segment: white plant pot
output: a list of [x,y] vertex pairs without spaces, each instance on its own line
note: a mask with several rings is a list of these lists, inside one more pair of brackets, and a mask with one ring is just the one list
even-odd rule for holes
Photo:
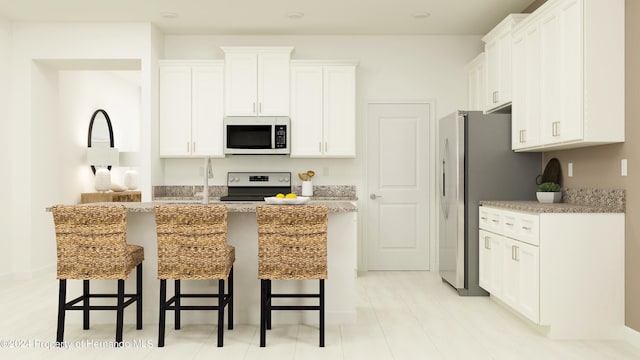
[[559,203],[561,200],[562,196],[562,192],[536,192],[537,198],[540,203]]

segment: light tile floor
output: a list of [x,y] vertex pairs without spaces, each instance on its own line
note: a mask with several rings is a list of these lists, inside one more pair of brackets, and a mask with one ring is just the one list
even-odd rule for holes
[[[267,348],[258,347],[259,335],[258,326],[237,324],[232,331],[225,330],[225,344],[223,348],[216,348],[215,325],[184,325],[181,331],[168,330],[165,348],[156,348],[157,328],[149,318],[142,331],[136,331],[131,315],[126,315],[124,337],[129,347],[125,350],[108,348],[115,334],[114,325],[95,325],[87,332],[74,324],[67,324],[65,337],[73,346],[67,349],[46,348],[55,337],[57,285],[53,275],[20,281],[6,281],[0,294],[0,359],[110,359],[114,358],[139,359],[269,359],[365,359],[369,360],[388,359],[581,359],[640,359],[640,349],[622,341],[551,341],[540,335],[532,328],[486,297],[460,297],[433,272],[367,272],[358,277],[358,319],[355,324],[326,326],[326,348],[318,348],[318,329],[312,326],[300,325],[276,325],[267,335]],[[145,301],[156,301],[156,294],[146,294]],[[11,344],[21,348],[8,348]]]

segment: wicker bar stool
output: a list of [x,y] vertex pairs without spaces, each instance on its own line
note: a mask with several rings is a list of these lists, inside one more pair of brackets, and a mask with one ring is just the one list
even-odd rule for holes
[[[290,206],[276,205],[258,205],[256,211],[258,226],[258,244],[259,278],[261,282],[260,348],[266,346],[266,330],[271,328],[271,314],[273,310],[318,310],[319,314],[320,347],[324,347],[324,281],[327,277],[327,240],[328,210],[327,206],[311,205],[294,205]],[[272,280],[315,280],[319,280],[319,292],[310,294],[272,293]],[[272,298],[318,298],[318,305],[272,305]]]
[[[166,310],[173,310],[175,317],[175,330],[180,329],[180,311],[185,310],[218,310],[217,330],[217,347],[223,347],[224,308],[228,305],[228,330],[233,329],[233,264],[235,260],[235,248],[227,244],[227,208],[223,205],[156,205],[155,212],[158,246],[158,277],[160,281],[160,310],[158,347],[164,347]],[[180,292],[180,280],[213,280],[218,279],[218,294],[187,294]],[[182,298],[218,298],[217,305],[182,305]],[[174,279],[175,294],[167,301],[166,296],[168,279]],[[227,292],[225,295],[225,282],[227,278]]]
[[[89,310],[117,310],[116,329],[116,346],[122,343],[124,308],[136,302],[136,329],[142,329],[142,263],[144,259],[143,247],[126,243],[126,208],[121,205],[57,205],[52,208],[55,228],[57,249],[57,279],[59,279],[59,293],[57,335],[56,340],[58,344],[63,343],[66,310],[83,310],[83,329],[89,329]],[[117,279],[117,294],[90,294],[89,280]],[[66,287],[68,279],[83,280],[83,294],[67,303],[66,299]],[[125,294],[125,280],[134,268],[136,268],[136,294]],[[117,305],[98,306],[90,304],[90,298],[117,298]],[[75,305],[81,301],[83,305]]]

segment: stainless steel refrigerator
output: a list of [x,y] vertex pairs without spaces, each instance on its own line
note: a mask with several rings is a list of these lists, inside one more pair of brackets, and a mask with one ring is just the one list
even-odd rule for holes
[[458,111],[439,120],[439,148],[440,170],[439,189],[440,197],[439,248],[439,267],[441,278],[455,288],[460,295],[488,295],[479,285],[478,205],[480,200],[535,200],[536,184],[536,176],[541,173],[542,161],[540,153],[516,153],[511,150],[511,116],[507,114],[484,114],[478,111]]

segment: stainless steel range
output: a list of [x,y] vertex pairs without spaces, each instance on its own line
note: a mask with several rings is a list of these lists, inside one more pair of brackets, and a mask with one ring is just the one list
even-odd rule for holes
[[278,193],[286,194],[291,192],[291,172],[228,172],[227,179],[228,195],[220,198],[221,201],[264,201],[265,197],[275,196]]

